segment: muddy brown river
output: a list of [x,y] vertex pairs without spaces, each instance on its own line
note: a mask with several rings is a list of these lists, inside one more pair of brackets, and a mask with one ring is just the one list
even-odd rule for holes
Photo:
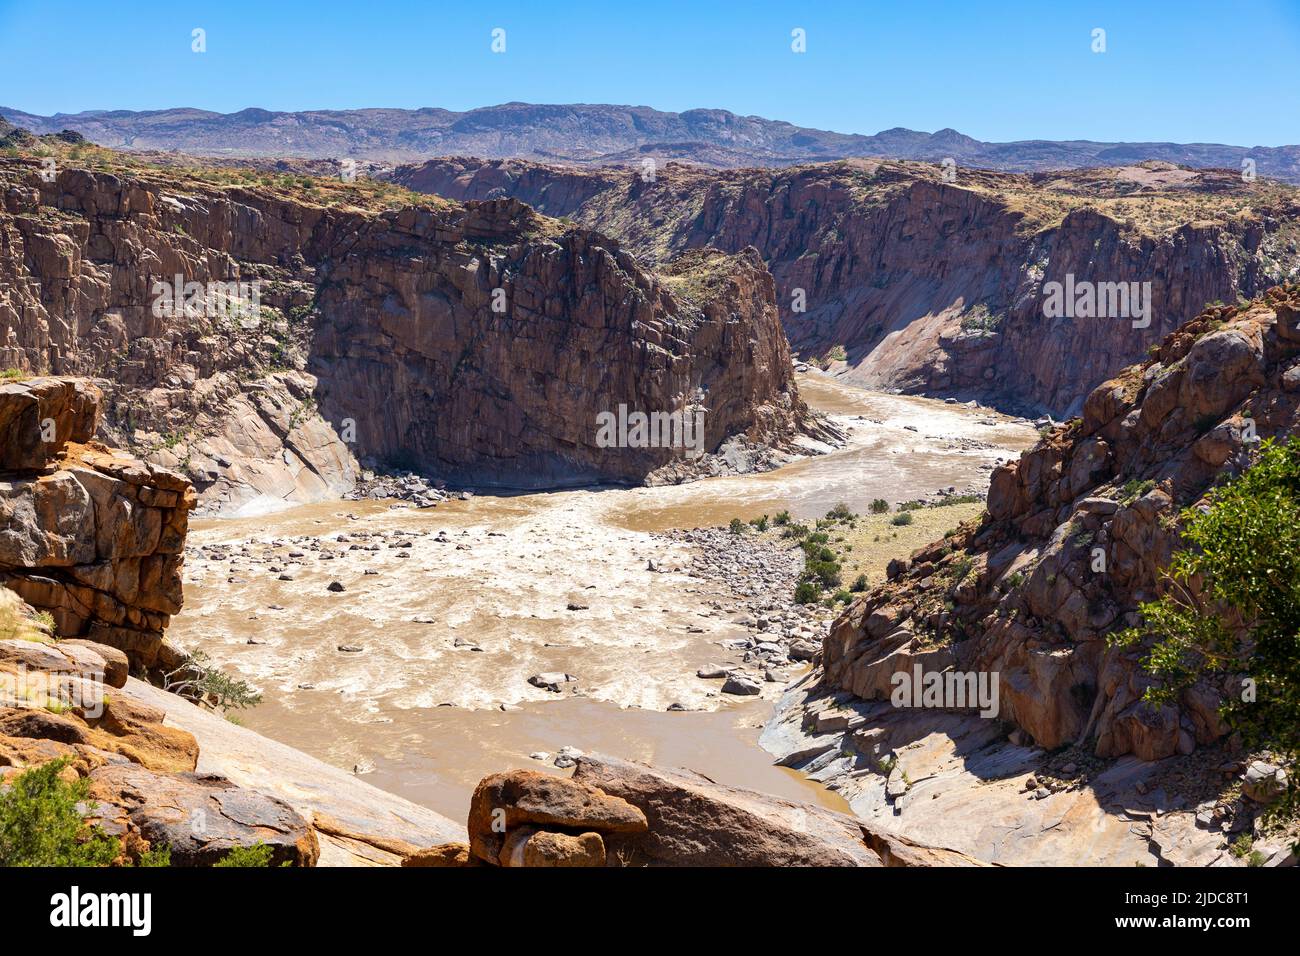
[[[382,502],[328,502],[252,518],[195,520],[191,525],[184,611],[173,620],[169,637],[183,647],[199,649],[261,690],[264,702],[236,718],[252,729],[339,766],[365,773],[368,782],[462,820],[474,785],[487,773],[513,768],[555,769],[529,755],[568,746],[699,771],[718,781],[846,810],[840,797],[771,762],[756,739],[782,686],[769,683],[760,698],[730,698],[694,671],[726,657],[718,642],[747,635],[728,582],[692,575],[689,548],[651,533],[668,529],[712,526],[786,509],[799,518],[817,517],[841,501],[860,512],[876,497],[896,501],[985,484],[990,465],[1029,446],[1036,436],[1029,426],[984,409],[864,391],[816,375],[799,380],[804,398],[849,430],[849,442],[830,454],[798,460],[771,472],[657,488],[583,489],[446,502],[433,509],[415,510]],[[555,694],[527,683],[543,671],[573,674],[581,696]]]

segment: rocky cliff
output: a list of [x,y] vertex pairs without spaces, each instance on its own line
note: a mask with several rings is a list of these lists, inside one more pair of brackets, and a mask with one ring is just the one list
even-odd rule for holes
[[[543,218],[513,200],[451,205],[378,185],[206,169],[162,170],[90,148],[43,143],[56,165],[48,176],[35,158],[0,160],[4,206],[0,221],[0,367],[96,377],[106,394],[103,435],[191,477],[208,509],[251,510],[339,495],[356,481],[359,459],[417,467],[450,480],[532,487],[581,481],[677,479],[727,463],[749,468],[792,440],[806,421],[775,308],[773,281],[754,254],[710,255],[662,278],[648,272],[611,240]],[[597,415],[621,407],[645,414],[704,410],[703,460],[688,460],[682,447],[608,447],[598,436]],[[717,456],[723,445],[748,450]]]
[[[1300,425],[1300,287],[1274,287],[1260,302],[1209,309],[1165,338],[1148,359],[1090,392],[1080,417],[1049,432],[1035,448],[993,472],[985,516],[889,567],[889,581],[855,600],[826,637],[814,687],[801,689],[767,739],[788,761],[837,779],[857,762],[873,768],[854,808],[864,815],[911,816],[923,840],[944,814],[951,832],[968,830],[953,846],[990,858],[1065,862],[1070,853],[1101,852],[1112,861],[1208,862],[1226,857],[1226,834],[1250,831],[1259,805],[1232,788],[1247,766],[1240,752],[1224,746],[1219,701],[1234,688],[1229,677],[1195,684],[1169,706],[1154,706],[1141,698],[1151,679],[1139,664],[1143,649],[1108,644],[1107,634],[1138,622],[1137,607],[1169,586],[1162,574],[1179,542],[1179,513],[1203,502],[1212,485],[1245,469],[1258,440],[1293,434]],[[896,706],[897,675],[917,673],[997,675],[1000,691],[992,720],[937,696],[931,707]],[[1056,815],[1073,821],[1040,846],[1018,845],[1010,830]],[[818,739],[843,747],[848,765],[831,767],[829,744],[800,741],[796,724]],[[1056,801],[1033,812],[1034,799]]]
[[82,380],[39,378],[0,385],[0,584],[14,590],[30,604],[51,614],[55,631],[66,637],[83,636],[126,652],[137,669],[174,668],[181,660],[162,640],[170,616],[181,609],[181,569],[188,511],[196,504],[192,486],[179,474],[123,455],[94,441],[102,399],[94,385]]
[[[1145,355],[1147,349],[1212,301],[1234,302],[1297,274],[1300,264],[1300,199],[1293,188],[1263,181],[1243,182],[1239,173],[1188,170],[1161,163],[1070,173],[1014,175],[954,168],[947,182],[942,167],[860,160],[774,170],[707,171],[674,163],[591,170],[507,160],[440,159],[397,169],[392,178],[405,186],[461,200],[511,195],[552,216],[566,216],[617,237],[652,263],[697,246],[757,248],[775,277],[781,316],[793,346],[807,358],[834,357],[831,367],[866,387],[979,399],[1014,411],[1074,415],[1089,389]],[[1096,283],[1150,283],[1150,323],[1138,328],[1128,317],[1045,317],[1044,286],[1067,278]]]

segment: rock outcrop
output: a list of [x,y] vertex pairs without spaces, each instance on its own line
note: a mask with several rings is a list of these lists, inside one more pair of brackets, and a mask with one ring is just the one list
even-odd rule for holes
[[[63,168],[47,183],[33,160],[0,160],[0,278],[0,367],[96,377],[106,394],[102,437],[192,478],[205,509],[247,513],[341,495],[354,485],[361,460],[425,471],[450,481],[535,487],[595,481],[681,480],[724,460],[732,467],[761,467],[770,449],[788,447],[809,419],[795,387],[771,277],[754,253],[707,254],[661,278],[649,273],[611,239],[539,216],[514,200],[400,205],[374,184],[271,182],[254,173],[162,169],[103,160],[94,168]],[[597,415],[621,408],[647,415],[704,412],[704,438],[695,444],[601,440]]]
[[[1107,634],[1138,622],[1137,607],[1169,586],[1162,575],[1179,543],[1179,513],[1202,502],[1212,485],[1245,469],[1255,442],[1296,433],[1300,418],[1300,288],[1274,287],[1261,302],[1209,309],[1165,339],[1148,360],[1098,387],[1087,397],[1082,417],[1049,431],[1036,447],[993,472],[986,515],[890,566],[888,581],[855,600],[826,636],[818,672],[768,731],[766,743],[789,763],[826,781],[865,776],[867,783],[853,783],[861,815],[908,806],[920,818],[967,813],[922,797],[908,798],[906,752],[915,750],[911,772],[934,783],[955,767],[972,780],[1039,781],[1028,788],[1043,800],[1064,793],[1096,802],[1071,812],[1076,821],[1092,813],[1098,820],[1092,839],[1118,820],[1129,836],[1145,816],[1204,800],[1201,841],[1170,834],[1173,818],[1145,831],[1161,858],[1193,863],[1225,855],[1218,821],[1238,832],[1256,817],[1250,802],[1218,803],[1217,790],[1242,773],[1240,757],[1213,747],[1227,732],[1217,709],[1231,678],[1191,686],[1174,704],[1157,707],[1142,699],[1150,678],[1140,665],[1142,648],[1110,645]],[[890,706],[898,676],[920,674],[997,675],[999,693],[991,720],[939,696],[930,707]],[[997,835],[972,829],[970,840],[991,842],[978,854],[988,859],[1023,822],[1006,816]],[[1188,793],[1177,795],[1158,780],[1155,765],[1178,767]],[[985,828],[999,818],[987,801],[970,819]],[[1068,765],[1042,773],[1052,751],[1069,750]],[[1132,845],[1109,858],[1131,859]]]
[[[1297,274],[1300,264],[1300,199],[1292,187],[1242,180],[1236,172],[1184,170],[1166,163],[1024,176],[961,168],[946,182],[942,168],[905,163],[855,160],[783,169],[710,171],[679,164],[594,170],[510,160],[439,159],[396,169],[392,178],[406,186],[459,200],[509,196],[613,235],[651,263],[703,245],[730,251],[755,246],[773,274],[783,322],[793,346],[809,360],[833,355],[832,369],[867,387],[981,400],[1011,411],[1074,415],[1090,389],[1145,355],[1147,349],[1214,300],[1233,302]],[[1095,283],[1150,282],[1150,324],[1144,327],[1122,317],[1045,318],[1043,286],[1068,276]]]
[[182,607],[181,569],[188,514],[196,501],[190,483],[178,473],[128,457],[94,441],[102,403],[99,389],[84,380],[40,378],[0,385],[0,585],[10,588],[35,607],[51,614],[56,632],[65,638],[82,636],[123,651],[138,670],[175,668],[181,658],[163,642],[163,631],[171,615]]
[[[32,611],[12,591],[0,588],[0,629],[12,630],[16,637],[0,639],[0,788],[12,777],[55,760],[64,760],[63,776],[88,779],[85,820],[119,842],[118,862],[129,865],[146,852],[166,847],[172,866],[212,865],[236,847],[269,846],[271,863],[314,866],[320,853],[316,835],[308,821],[279,798],[239,787],[218,774],[195,773],[200,749],[193,735],[166,722],[167,713],[133,692],[140,683],[128,678],[120,651],[85,640],[56,641],[31,619]],[[166,694],[168,706],[194,706]]]
[[475,790],[469,812],[469,844],[443,843],[408,854],[403,866],[575,867],[580,866],[895,866],[980,865],[973,857],[870,829],[843,814],[717,783],[689,771],[663,769],[600,755],[580,755],[572,779],[531,771],[515,771],[486,777]]
[[1159,594],[1165,585],[1161,575],[1178,543],[1178,513],[1199,502],[1214,483],[1245,468],[1252,443],[1296,432],[1300,417],[1296,368],[1300,363],[1300,296],[1293,287],[1276,287],[1260,303],[1210,309],[1168,337],[1149,359],[1089,394],[1082,417],[1051,431],[1035,448],[992,473],[986,517],[892,566],[891,581],[859,600],[837,621],[824,645],[825,682],[865,698],[888,696],[890,675],[917,662],[1001,673],[1001,719],[1012,721],[1036,743],[1049,748],[1091,739],[1098,757],[1134,754],[1147,761],[1190,750],[1221,737],[1214,687],[1187,693],[1179,706],[1155,710],[1139,700],[1145,687],[1133,650],[1109,648],[1104,639],[1109,632],[1136,622],[1136,605]]

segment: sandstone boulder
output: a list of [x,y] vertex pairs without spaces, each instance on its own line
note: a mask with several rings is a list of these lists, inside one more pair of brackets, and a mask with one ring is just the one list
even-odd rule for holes
[[168,845],[173,865],[206,866],[216,863],[236,847],[261,843],[271,847],[271,865],[314,866],[320,852],[316,836],[306,821],[281,800],[237,787],[221,776],[194,773],[157,774],[137,766],[105,766],[90,773],[90,797],[110,810],[104,811],[109,818],[119,815],[152,846]]
[[644,832],[608,835],[606,841],[612,862],[666,866],[826,866],[973,865],[977,862],[965,855],[877,833],[867,834],[857,820],[836,812],[748,790],[721,785],[691,771],[662,769],[601,755],[586,755],[579,760],[573,781],[620,798],[643,810],[649,827]]
[[580,832],[593,831],[606,834],[643,832],[648,824],[642,810],[624,800],[581,782],[534,771],[513,771],[487,777],[478,785],[471,799],[468,823],[471,849],[477,857],[488,862],[498,862],[506,835],[521,825],[574,830]]

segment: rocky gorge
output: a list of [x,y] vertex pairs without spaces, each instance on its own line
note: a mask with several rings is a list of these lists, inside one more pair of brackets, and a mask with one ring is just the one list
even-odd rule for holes
[[[1092,388],[1145,355],[1147,349],[1212,301],[1234,302],[1296,275],[1300,264],[1300,201],[1294,188],[1219,170],[1188,170],[1166,162],[1020,175],[938,165],[859,159],[771,169],[712,170],[656,160],[597,169],[506,159],[443,158],[395,168],[389,177],[404,186],[458,200],[513,197],[553,216],[568,217],[615,237],[650,264],[704,245],[732,252],[754,246],[774,276],[782,321],[795,349],[808,361],[823,361],[846,380],[866,387],[981,400],[1006,410],[1071,418]],[[1094,283],[1149,283],[1149,321],[1130,322],[1117,315],[1045,316],[1043,288],[1068,277]]]
[[[588,196],[569,208],[585,225],[551,219],[507,190],[443,200],[376,183],[329,182],[243,170],[161,169],[66,141],[52,143],[53,179],[31,157],[0,159],[6,206],[0,218],[0,573],[1,777],[9,784],[51,762],[90,798],[87,819],[116,841],[115,863],[140,863],[166,845],[172,864],[209,866],[260,843],[273,863],[412,866],[979,865],[997,864],[1292,865],[1291,833],[1269,827],[1263,812],[1287,781],[1285,767],[1231,738],[1216,706],[1229,687],[1204,681],[1164,708],[1150,705],[1140,654],[1106,640],[1161,590],[1184,510],[1248,466],[1255,441],[1295,431],[1298,292],[1276,285],[1255,301],[1203,310],[1125,371],[1112,366],[1144,343],[1125,323],[1055,323],[1047,331],[1026,297],[1062,268],[1141,263],[1169,278],[1156,298],[1174,312],[1203,295],[1255,290],[1288,263],[1290,193],[1270,186],[1260,213],[1222,176],[1142,166],[1135,189],[1173,220],[1153,232],[1116,226],[1118,171],[1031,182],[975,172],[959,188],[899,163],[792,169],[778,188],[749,170],[698,188],[681,169],[648,185],[683,193],[641,202],[620,170],[563,180],[552,169],[514,169],[546,208],[557,181]],[[864,391],[794,367],[782,322],[791,276],[836,302],[793,336],[814,354],[867,315],[890,314],[881,352],[826,353],[828,370],[884,388],[946,394],[947,401]],[[597,440],[597,416],[618,407],[704,412],[703,452]],[[913,672],[998,674],[996,720],[963,707],[907,708],[890,701],[895,676]],[[184,286],[261,288],[256,311],[176,312]],[[223,681],[250,681],[262,703],[245,714],[173,677],[201,665]],[[498,180],[502,167],[446,160],[467,194]],[[1007,417],[989,405],[1081,412],[1063,425]],[[1183,189],[1221,218],[1210,228],[1184,222]],[[901,543],[914,522],[938,539],[905,556]],[[988,361],[962,354],[956,340],[979,339]],[[791,228],[805,205],[834,215]],[[820,564],[826,589],[799,590]],[[801,243],[821,253],[773,258]]]
[[[251,172],[167,171],[103,152],[77,162],[78,146],[46,138],[63,164],[48,182],[35,159],[1,160],[0,270],[7,278],[0,304],[0,365],[17,370],[98,377],[107,394],[102,435],[192,479],[204,511],[264,510],[337,496],[353,488],[363,457],[397,469],[417,466],[452,483],[535,487],[606,481],[682,480],[698,473],[770,466],[772,455],[794,452],[800,433],[819,429],[798,397],[770,277],[754,253],[702,252],[648,273],[610,239],[542,217],[517,201],[402,203],[379,187],[273,180]],[[646,415],[703,415],[703,434],[691,444],[644,440],[613,447],[599,440],[597,415],[623,408]]]
[[[880,820],[914,836],[943,832],[954,847],[999,862],[1096,861],[1222,865],[1240,862],[1229,846],[1241,833],[1253,838],[1264,865],[1294,864],[1290,839],[1265,827],[1262,810],[1278,793],[1259,782],[1283,779],[1284,771],[1230,739],[1219,706],[1241,683],[1231,673],[1200,680],[1167,704],[1154,705],[1143,694],[1155,679],[1141,664],[1141,649],[1107,642],[1108,633],[1139,623],[1138,605],[1173,586],[1164,574],[1179,543],[1182,509],[1205,506],[1207,492],[1250,464],[1253,444],[1294,433],[1298,423],[1295,368],[1300,352],[1296,288],[1288,285],[1246,305],[1211,307],[1164,339],[1147,360],[1090,392],[1080,417],[1051,430],[1034,449],[993,472],[985,515],[889,567],[888,582],[855,602],[828,633],[817,670],[782,703],[763,740],[782,760],[840,788],[861,818]],[[895,674],[922,671],[999,674],[1001,705],[993,721],[961,709],[890,706]]]

